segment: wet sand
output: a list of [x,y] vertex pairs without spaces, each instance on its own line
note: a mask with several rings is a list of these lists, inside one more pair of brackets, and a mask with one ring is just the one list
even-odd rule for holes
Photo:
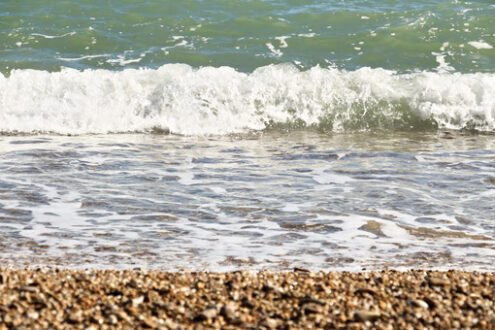
[[495,328],[495,273],[452,271],[445,272],[416,270],[403,272],[390,271],[353,273],[349,272],[312,272],[302,269],[281,273],[239,271],[230,273],[178,273],[138,270],[119,271],[113,270],[72,270],[50,269],[26,270],[0,269],[0,329],[13,328],[76,328],[87,329],[110,328],[158,328],[162,329],[203,328],[330,328],[381,328],[385,329],[430,328]]

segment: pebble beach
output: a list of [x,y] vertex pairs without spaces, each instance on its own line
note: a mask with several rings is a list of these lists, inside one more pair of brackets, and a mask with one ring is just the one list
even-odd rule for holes
[[410,270],[402,272],[389,270],[374,272],[313,272],[303,269],[280,273],[240,271],[223,273],[209,273],[167,272],[139,270],[70,270],[41,268],[37,269],[0,269],[0,329],[72,329],[150,328],[155,329],[226,329],[245,328],[268,329],[328,329],[343,328],[410,329],[495,328],[495,274],[484,272]]

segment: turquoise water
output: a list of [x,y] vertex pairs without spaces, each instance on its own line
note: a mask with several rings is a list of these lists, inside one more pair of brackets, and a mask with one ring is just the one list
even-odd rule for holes
[[492,1],[466,1],[450,0],[428,1],[322,1],[318,0],[290,1],[232,1],[222,0],[200,1],[157,1],[62,1],[50,0],[24,4],[14,1],[5,1],[0,4],[0,71],[5,74],[14,69],[34,69],[56,71],[63,67],[80,69],[101,68],[112,70],[143,67],[155,68],[168,63],[185,63],[194,67],[207,66],[228,66],[244,72],[250,72],[259,67],[279,63],[293,63],[302,70],[317,66],[353,70],[363,67],[381,68],[406,72],[421,70],[436,71],[439,67],[439,58],[443,58],[447,69],[459,72],[495,72],[495,6]]
[[19,267],[23,263],[75,267],[148,267],[175,270],[289,269],[295,266],[315,269],[450,268],[495,270],[495,4],[491,1],[440,0],[436,1],[209,0],[95,1],[6,1],[0,1],[0,263]]
[[489,1],[295,1],[43,1],[27,4],[11,1],[0,3],[0,131],[7,134],[44,132],[62,134],[161,132],[190,135],[243,133],[274,128],[291,129],[310,128],[325,132],[393,130],[412,130],[419,131],[445,129],[493,132],[495,127],[495,6]]

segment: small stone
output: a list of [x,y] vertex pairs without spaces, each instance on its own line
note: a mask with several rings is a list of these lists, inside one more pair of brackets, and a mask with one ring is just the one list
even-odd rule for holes
[[292,270],[294,270],[294,272],[299,272],[310,273],[310,270],[304,268],[296,267]]
[[35,311],[31,310],[27,312],[27,317],[34,320],[38,319],[39,315],[40,314]]
[[429,281],[429,285],[432,286],[448,286],[450,283],[451,282],[445,279],[434,278],[430,278]]
[[128,283],[127,281],[127,286],[131,288],[137,288],[139,286],[136,280],[135,279],[131,279]]
[[110,315],[109,315],[107,319],[109,324],[116,325],[118,323],[118,319],[117,319],[116,315],[112,314]]
[[305,304],[311,303],[315,304],[322,305],[322,306],[326,304],[324,301],[310,297],[311,296],[306,296],[300,299],[299,300],[299,306],[301,306]]
[[69,314],[68,321],[72,323],[80,323],[83,321],[83,317],[82,312],[81,310],[76,310],[78,311],[73,311]]
[[267,328],[270,329],[275,329],[278,325],[278,321],[271,318],[266,318],[261,324],[262,326]]
[[318,314],[322,313],[323,309],[322,306],[318,305],[314,303],[309,303],[304,306],[304,310],[305,314]]
[[255,307],[255,306],[247,297],[243,297],[241,301],[241,306],[244,307],[249,308],[251,309]]
[[169,329],[178,329],[179,327],[179,325],[175,322],[170,319],[168,319],[164,321],[164,325]]
[[427,304],[424,300],[418,299],[413,299],[415,300],[410,300],[410,302],[413,306],[422,308],[427,309],[429,308],[428,302]]
[[354,313],[354,316],[357,321],[365,322],[368,321],[372,322],[380,318],[380,312],[368,311],[358,311]]
[[8,324],[12,323],[12,317],[8,314],[7,314],[3,316],[3,321]]
[[384,310],[388,308],[388,305],[386,301],[382,300],[379,301],[379,306],[381,310]]
[[38,293],[39,291],[40,290],[36,287],[32,286],[24,286],[20,288],[20,291],[34,293]]
[[141,316],[140,319],[142,323],[142,325],[149,328],[153,328],[153,329],[158,327],[158,323],[153,320],[152,318]]
[[134,307],[138,307],[142,302],[143,304],[144,298],[144,296],[140,296],[140,297],[132,299],[132,306]]
[[122,310],[118,310],[120,311],[117,311],[116,315],[121,319],[128,322],[130,321],[129,315],[124,311]]
[[232,302],[228,302],[223,306],[221,310],[221,314],[224,318],[226,321],[231,322],[236,319],[236,304]]
[[195,321],[199,322],[203,322],[202,321],[215,318],[218,314],[218,311],[215,309],[217,308],[208,308],[204,310],[199,314],[195,317]]
[[356,289],[355,293],[357,294],[359,293],[364,294],[377,295],[377,291],[371,288],[363,287]]
[[425,296],[424,301],[428,304],[429,308],[433,309],[437,307],[438,305],[436,301],[428,297],[426,297]]

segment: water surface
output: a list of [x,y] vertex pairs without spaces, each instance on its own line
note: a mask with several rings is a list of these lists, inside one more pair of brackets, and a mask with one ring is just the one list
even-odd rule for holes
[[385,267],[416,267],[493,269],[495,262],[494,228],[495,199],[495,139],[493,135],[461,135],[444,132],[435,133],[349,134],[327,135],[304,130],[287,134],[272,132],[259,135],[212,137],[188,137],[153,135],[108,135],[73,137],[52,136],[0,137],[0,180],[1,256],[3,264],[46,264],[76,267],[142,267],[172,270],[229,270],[241,268],[282,270],[297,266],[315,269],[379,269]]
[[382,269],[386,267],[425,267],[494,270],[495,200],[495,8],[493,1],[438,0],[434,1],[208,0],[159,0],[140,1],[45,0],[27,4],[19,1],[0,1],[0,259],[4,265],[62,265],[68,267],[143,267],[177,270],[289,269],[295,266],[317,269]]

